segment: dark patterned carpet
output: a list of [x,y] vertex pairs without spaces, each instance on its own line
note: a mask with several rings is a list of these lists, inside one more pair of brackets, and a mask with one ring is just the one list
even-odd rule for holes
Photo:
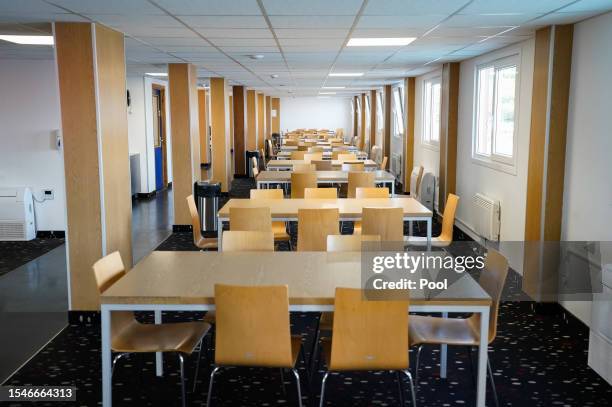
[[[532,302],[508,301],[501,305],[497,338],[489,349],[500,406],[533,407],[566,406],[609,406],[612,399],[612,387],[587,367],[588,328],[569,314],[565,319],[557,314],[534,313]],[[71,385],[77,387],[77,403],[37,403],[42,406],[94,406],[100,404],[100,333],[98,324],[88,325],[71,325],[67,328],[5,384],[10,385]],[[155,377],[154,355],[137,355],[119,363],[113,379],[114,402],[116,406],[180,406],[180,386],[178,378],[178,362],[171,354],[164,357],[166,375],[162,378]],[[473,405],[475,398],[475,385],[471,363],[465,348],[449,348],[448,379],[439,378],[439,348],[430,347],[423,350],[417,398],[417,405],[431,407]],[[213,404],[217,406],[274,406],[297,405],[295,385],[290,374],[285,374],[286,394],[282,388],[278,370],[237,368],[225,370],[217,376]],[[326,401],[328,406],[399,406],[395,376],[387,372],[332,375],[327,382]],[[291,313],[292,333],[303,336],[308,359],[318,315],[313,313]],[[212,357],[209,352],[202,361],[207,368],[200,371],[196,391],[188,394],[188,406],[204,406]],[[305,367],[300,363],[299,369],[302,380],[302,393],[305,406],[318,401],[322,371],[316,373],[310,390],[306,378]],[[195,250],[190,233],[174,233],[156,250]],[[513,271],[507,280],[505,298],[521,298],[521,277]],[[200,319],[203,313],[174,312],[164,314],[164,322]],[[194,355],[187,362],[188,390],[193,385]],[[140,312],[138,318],[152,323],[152,315]],[[457,240],[468,240],[462,232],[455,231]],[[494,405],[489,386],[487,406]],[[230,196],[245,196],[234,187]],[[347,222],[342,233],[350,233],[352,225]],[[404,399],[409,400],[408,385]],[[434,235],[441,225],[435,224]],[[424,233],[416,227],[416,234]],[[291,231],[295,236],[295,227]]]
[[65,243],[64,238],[37,238],[28,242],[20,241],[4,241],[0,242],[0,276],[10,271],[15,269],[32,260]]

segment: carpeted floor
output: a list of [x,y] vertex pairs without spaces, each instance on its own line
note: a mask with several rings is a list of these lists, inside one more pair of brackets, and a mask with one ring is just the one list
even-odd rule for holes
[[66,240],[62,238],[37,238],[30,241],[4,241],[0,242],[0,276],[10,271],[15,269],[32,260],[63,244]]

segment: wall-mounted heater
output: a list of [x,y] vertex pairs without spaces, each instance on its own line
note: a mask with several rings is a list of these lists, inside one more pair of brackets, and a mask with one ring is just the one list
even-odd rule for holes
[[14,187],[10,188],[0,188],[0,241],[28,241],[36,238],[36,231],[33,201],[33,197],[30,189],[26,187]]
[[500,235],[500,204],[499,200],[495,200],[482,194],[478,193],[473,196],[473,201],[475,208],[475,215],[474,230],[478,235],[487,240],[494,241],[499,241]]

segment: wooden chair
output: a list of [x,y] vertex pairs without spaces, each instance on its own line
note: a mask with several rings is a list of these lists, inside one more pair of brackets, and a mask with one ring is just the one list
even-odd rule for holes
[[288,286],[234,286],[215,284],[215,301],[217,316],[215,355],[215,366],[211,374],[206,406],[210,407],[213,393],[214,378],[221,368],[236,366],[275,368],[291,370],[296,380],[298,405],[302,407],[300,378],[296,365],[300,353],[304,359],[301,336],[291,336],[290,330]]
[[382,161],[380,165],[380,170],[386,170],[387,162],[388,162],[388,158],[389,157],[385,156]]
[[380,235],[382,242],[403,242],[404,237],[403,230],[403,212],[402,208],[396,207],[364,207],[362,210],[362,233],[368,235]]
[[265,154],[265,150],[266,149],[262,148],[260,150],[260,155],[262,162],[263,165],[262,166],[264,169],[265,171],[266,167],[266,158],[267,158]]
[[304,157],[305,151],[291,151],[290,158],[292,160],[304,160]]
[[268,150],[268,158],[271,159],[275,159],[276,157],[276,153],[275,153],[273,145],[272,140],[268,139],[267,138],[266,143]]
[[304,199],[337,199],[337,188],[304,188]]
[[[425,316],[411,316],[412,320],[409,328],[410,344],[418,346],[415,371],[415,378],[418,384],[418,372],[421,352],[424,345],[437,345],[442,344],[462,346],[468,346],[470,361],[472,347],[479,346],[482,339],[480,335],[480,314],[474,314],[467,318],[444,318]],[[500,300],[508,272],[508,261],[502,254],[489,248],[486,258],[484,269],[480,272],[479,284],[489,295],[493,299],[489,316],[489,327],[488,338],[484,338],[489,345],[495,340],[497,332],[497,324]],[[496,406],[499,406],[490,359],[487,357],[488,367],[488,376],[490,380]]]
[[223,252],[248,251],[274,251],[274,235],[272,230],[266,231],[224,231],[222,237],[223,245],[222,243]]
[[410,184],[409,188],[410,196],[414,198],[418,198],[418,193],[424,170],[423,166],[415,166],[412,171],[410,180]]
[[298,146],[298,140],[294,139],[285,139],[284,144],[286,146]]
[[259,173],[258,161],[257,160],[255,157],[251,157],[251,166],[252,170],[253,178],[256,178]]
[[324,148],[321,146],[313,146],[308,148],[308,153],[320,153],[324,152]]
[[237,231],[258,231],[267,232],[272,231],[272,225],[270,207],[249,208],[231,207],[229,213],[230,230]]
[[[119,360],[134,353],[176,352],[179,358],[182,401],[182,406],[186,407],[186,398],[184,366],[184,357],[191,355],[194,351],[198,351],[194,381],[194,390],[200,363],[203,339],[211,328],[210,324],[203,322],[189,322],[162,324],[141,324],[136,320],[133,311],[112,311],[111,316],[111,350],[118,353],[113,357],[111,372],[113,372]],[[93,270],[98,290],[100,295],[125,275],[126,271],[119,252],[115,251],[94,263]]]
[[206,238],[202,236],[201,229],[200,219],[195,202],[193,195],[189,195],[186,199],[189,208],[192,224],[193,241],[195,246],[202,250],[209,249],[218,249],[218,243],[217,238]]
[[311,164],[315,165],[317,171],[332,171],[333,169],[332,161],[330,160],[311,160]]
[[416,399],[414,385],[409,369],[408,338],[409,316],[408,311],[409,301],[370,301],[363,298],[362,289],[336,288],[334,308],[333,335],[330,343],[326,340],[323,345],[323,356],[326,362],[327,370],[322,378],[320,401],[319,406],[325,406],[325,386],[331,372],[362,371],[396,371],[399,391],[400,405],[404,406],[404,398],[402,380],[402,374],[408,378],[410,384],[412,400],[412,406],[416,406]]
[[[283,189],[250,189],[250,199],[253,200],[281,199],[284,199]],[[277,242],[288,242],[290,250],[292,250],[291,236],[287,233],[287,229],[285,221],[272,221],[272,230],[274,234],[274,240]]]
[[375,188],[375,172],[366,172],[362,171],[360,172],[348,172],[348,177],[347,198],[356,198],[356,188],[360,187]]
[[317,176],[316,172],[295,172],[295,171],[291,173],[291,198],[304,198],[304,188],[317,188]]
[[298,251],[326,251],[327,245],[327,236],[339,234],[339,210],[336,208],[325,208],[323,209],[298,209]]
[[292,168],[293,172],[311,172],[316,171],[316,165],[311,163],[294,163],[293,165],[292,163]]
[[337,160],[342,161],[353,161],[357,160],[357,157],[355,153],[345,153],[339,152],[338,157],[337,155]]
[[364,162],[360,162],[352,163],[343,162],[341,166],[341,170],[344,171],[351,172],[360,172],[365,171],[365,167]]
[[[390,197],[388,188],[366,187],[357,187],[355,190],[355,197],[364,199],[365,198],[388,198]],[[361,221],[355,221],[354,223],[353,234],[357,234],[357,235],[361,233],[362,225]]]
[[[458,195],[450,194],[449,193],[444,210],[441,234],[436,237],[432,237],[431,245],[437,247],[448,247],[453,241],[453,232],[455,217],[459,199]],[[408,236],[406,239],[407,244],[420,246],[427,245],[427,238],[418,236]]]
[[302,159],[308,163],[309,163],[313,160],[323,160],[323,153],[321,152],[316,152],[314,153],[308,153],[304,154],[304,158]]
[[[379,235],[328,235],[327,240],[327,252],[358,252],[362,250],[363,242],[380,242],[381,239]],[[377,247],[374,243],[371,247]]]

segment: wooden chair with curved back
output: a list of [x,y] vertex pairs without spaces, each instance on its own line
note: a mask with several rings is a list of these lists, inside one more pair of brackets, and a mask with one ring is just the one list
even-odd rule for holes
[[230,230],[237,231],[260,231],[265,232],[272,231],[272,224],[270,208],[268,207],[253,207],[249,208],[235,207],[231,207],[229,213]]
[[292,170],[295,172],[309,172],[316,171],[316,166],[315,164],[307,163],[295,163],[293,164],[292,165]]
[[[182,401],[182,406],[186,407],[186,399],[184,365],[184,357],[191,355],[194,351],[198,350],[194,383],[194,390],[199,368],[203,339],[210,330],[211,325],[205,322],[190,322],[159,324],[142,324],[136,320],[133,311],[113,311],[111,315],[111,350],[118,353],[113,357],[111,372],[113,372],[118,361],[124,357],[134,353],[176,352],[179,358]],[[92,267],[98,290],[100,295],[125,275],[126,271],[119,252],[115,251],[97,261]]]
[[296,380],[298,403],[302,407],[300,379],[296,365],[300,353],[304,359],[301,336],[291,336],[290,328],[288,286],[235,286],[215,284],[215,301],[217,316],[215,355],[215,366],[211,374],[206,406],[210,407],[213,393],[214,378],[221,368],[239,366],[271,368],[290,369]]
[[338,195],[338,192],[336,188],[304,188],[304,199],[337,199]]
[[317,171],[332,171],[333,169],[332,161],[323,159],[324,160],[311,160],[311,164],[315,165]]
[[276,154],[274,150],[273,143],[271,139],[267,139],[266,141],[266,145],[268,150],[268,158],[270,159],[274,159],[276,158]]
[[376,247],[375,243],[381,240],[379,235],[328,235],[327,240],[327,252],[357,252],[362,251],[363,246],[363,242],[372,242],[372,248]]
[[317,176],[316,172],[295,172],[295,171],[291,173],[291,198],[304,198],[304,188],[317,188]]
[[217,238],[206,238],[202,235],[201,230],[200,218],[197,209],[193,195],[189,195],[186,199],[189,208],[192,224],[193,241],[195,246],[202,250],[209,249],[218,249],[218,243]]
[[304,160],[305,151],[291,151],[290,158],[292,160]]
[[[412,320],[409,328],[410,344],[418,346],[415,371],[417,384],[420,355],[424,345],[437,345],[444,344],[448,345],[467,346],[470,351],[470,362],[472,347],[479,346],[482,339],[480,335],[480,314],[474,314],[467,318],[445,318],[425,316],[411,316]],[[501,297],[508,272],[508,260],[497,251],[489,249],[486,258],[484,268],[480,273],[479,284],[489,295],[493,299],[489,315],[489,327],[488,338],[483,339],[490,345],[495,339],[497,332],[497,324]],[[491,382],[496,406],[499,406],[490,360],[488,357],[488,376]]]
[[298,144],[298,140],[289,138],[291,139],[285,139],[284,144],[286,146],[297,146]]
[[[250,189],[250,199],[255,200],[284,199],[283,189]],[[285,221],[272,221],[272,230],[274,234],[274,240],[278,242],[288,242],[290,251],[292,249],[291,236],[287,232],[287,227]]]
[[411,387],[412,405],[416,407],[416,398],[413,380],[409,370],[409,354],[408,350],[409,338],[408,330],[409,326],[409,300],[388,300],[372,301],[364,298],[362,289],[336,288],[334,307],[333,335],[330,341],[323,341],[323,357],[328,368],[322,379],[320,401],[320,407],[325,406],[325,386],[331,372],[364,371],[395,371],[398,381],[400,405],[404,406],[404,395],[402,374],[408,378]]
[[364,207],[362,210],[362,233],[368,235],[380,235],[382,242],[403,242],[404,235],[403,232],[403,210],[399,207]]
[[252,171],[253,178],[256,178],[259,173],[258,161],[257,160],[255,157],[251,157],[251,163],[250,163]]
[[380,164],[380,170],[386,170],[387,163],[388,161],[388,157],[386,156],[384,156],[382,162]]
[[307,152],[310,153],[323,153],[324,151],[324,150],[323,146],[311,146],[313,147],[309,147]]
[[[359,199],[374,198],[389,198],[390,196],[389,191],[387,187],[356,187],[355,192],[355,198]],[[362,225],[361,221],[358,220],[354,222],[353,234],[361,234]]]
[[353,161],[357,160],[357,158],[356,154],[352,153],[347,153],[339,152],[336,159],[340,161]]
[[304,158],[303,158],[305,162],[309,163],[313,160],[322,160],[323,158],[323,153],[321,152],[315,152],[311,153],[308,153],[304,154]]
[[418,193],[424,170],[424,166],[415,166],[412,171],[410,180],[410,184],[409,188],[410,196],[414,198],[418,198]]
[[298,209],[298,251],[326,251],[327,243],[327,236],[339,234],[339,212],[338,208],[324,208],[322,209]]
[[224,231],[222,237],[223,242],[222,245],[222,252],[250,251],[248,252],[269,251],[274,251],[274,235],[272,230],[266,231]]
[[364,162],[343,162],[341,166],[341,170],[343,171],[350,172],[361,172],[365,171],[365,166]]
[[368,172],[360,171],[358,172],[348,172],[348,177],[347,198],[356,198],[356,188],[360,187],[375,188],[375,172]]
[[[459,200],[458,196],[453,194],[449,194],[446,203],[444,210],[441,234],[437,237],[433,237],[431,241],[431,245],[437,247],[448,247],[453,241],[453,231],[456,212]],[[423,246],[427,244],[427,238],[419,236],[410,236],[406,238],[406,242],[411,245]]]

